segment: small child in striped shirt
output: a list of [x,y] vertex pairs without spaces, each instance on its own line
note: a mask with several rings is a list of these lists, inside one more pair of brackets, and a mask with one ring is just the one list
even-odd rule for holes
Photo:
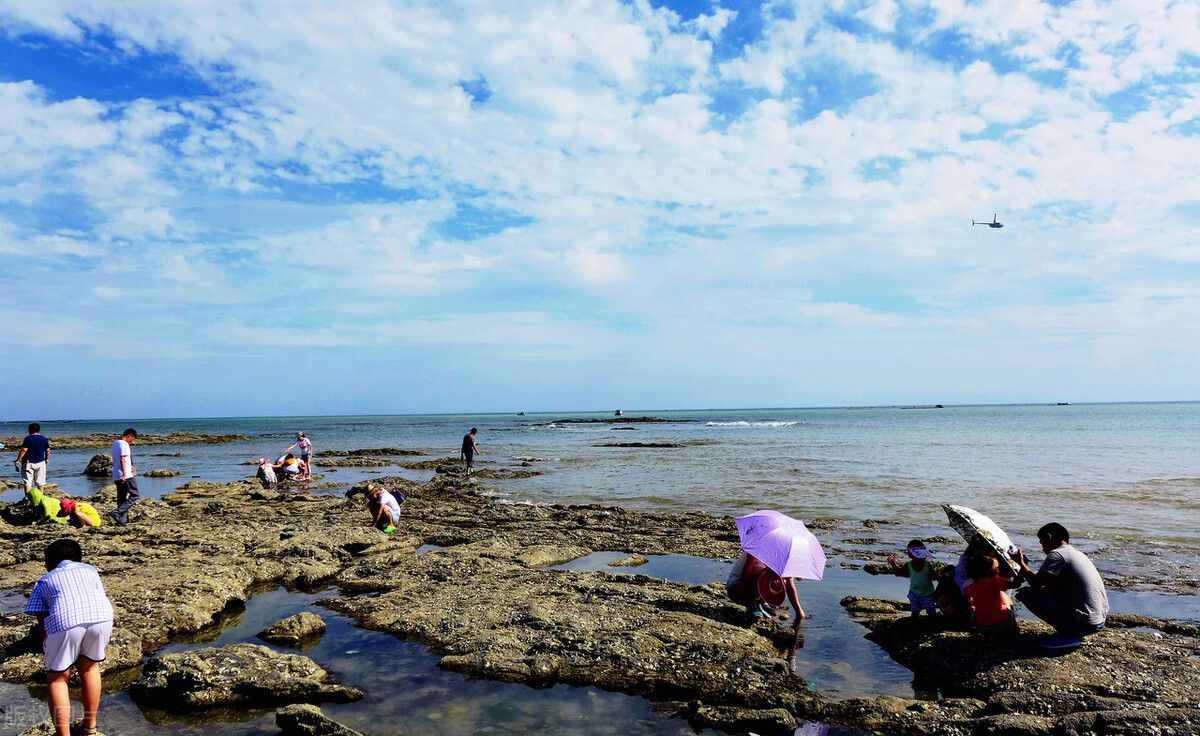
[[72,666],[79,670],[83,705],[83,718],[79,726],[84,735],[94,734],[101,689],[100,663],[105,659],[105,650],[113,629],[113,609],[96,569],[82,562],[82,549],[75,539],[58,539],[48,545],[44,554],[47,573],[36,582],[24,612],[35,614],[42,632],[47,674],[50,713],[58,736],[70,736],[71,707],[68,683]]

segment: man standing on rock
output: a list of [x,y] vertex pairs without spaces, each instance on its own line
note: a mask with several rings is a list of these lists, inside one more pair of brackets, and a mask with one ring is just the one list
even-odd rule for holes
[[466,476],[469,478],[473,470],[473,459],[476,454],[483,454],[479,449],[475,439],[477,432],[477,428],[471,428],[468,434],[464,435],[462,442],[460,456],[463,461]]
[[118,505],[116,509],[109,513],[118,526],[125,526],[128,522],[128,511],[138,500],[140,496],[136,480],[135,471],[132,463],[130,443],[137,437],[136,429],[130,428],[123,432],[121,438],[116,441],[112,447],[113,477],[116,484]]
[[14,464],[22,473],[25,493],[28,497],[32,487],[36,485],[40,492],[44,489],[50,453],[50,447],[48,439],[40,434],[40,424],[35,422],[28,425],[28,436],[24,439]]
[[1054,627],[1057,634],[1042,641],[1043,646],[1054,649],[1066,649],[1080,646],[1082,637],[1100,631],[1104,626],[1109,607],[1105,585],[1093,563],[1080,551],[1069,544],[1069,532],[1060,523],[1052,522],[1042,527],[1037,534],[1046,557],[1036,574],[1029,566],[1028,559],[1021,550],[1013,550],[1010,555],[1020,568],[1020,577],[1030,585],[1017,590],[1015,596],[1036,616]]

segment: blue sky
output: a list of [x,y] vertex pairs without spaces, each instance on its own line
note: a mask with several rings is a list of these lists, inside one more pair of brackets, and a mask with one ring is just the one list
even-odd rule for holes
[[[1200,251],[1196,223],[1200,207],[1200,7],[1193,2],[873,1],[540,0],[536,2],[210,2],[199,4],[0,0],[0,319],[7,391],[0,418],[133,417],[1200,399]],[[970,226],[997,213],[1004,230]]]

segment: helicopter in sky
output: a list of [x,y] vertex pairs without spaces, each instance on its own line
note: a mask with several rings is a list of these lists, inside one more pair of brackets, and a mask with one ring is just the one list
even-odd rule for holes
[[991,228],[996,229],[1002,228],[1005,226],[997,221],[997,213],[995,213],[992,222],[977,222],[972,219],[972,226],[979,225],[986,225]]

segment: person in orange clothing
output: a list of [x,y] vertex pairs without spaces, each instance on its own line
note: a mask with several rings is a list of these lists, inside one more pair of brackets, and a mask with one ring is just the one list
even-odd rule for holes
[[997,560],[991,556],[972,556],[968,562],[968,575],[974,580],[965,587],[964,597],[970,608],[971,621],[982,634],[1016,634],[1018,629],[1011,598],[1007,592],[1010,586],[1011,580],[1000,575]]

